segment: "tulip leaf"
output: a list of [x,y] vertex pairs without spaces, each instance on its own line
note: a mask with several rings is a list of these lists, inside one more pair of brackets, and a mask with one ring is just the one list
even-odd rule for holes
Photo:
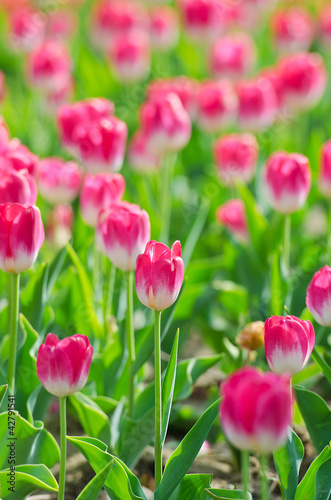
[[295,500],[328,500],[331,492],[331,448],[329,444],[322,451],[314,461],[312,462],[305,475],[299,484],[295,496]]
[[247,495],[245,499],[244,492],[243,490],[238,490],[218,489],[212,488],[210,489],[206,489],[206,491],[209,497],[213,499],[220,500],[231,500],[233,499],[238,500],[253,500],[252,496],[248,491]]
[[155,500],[168,500],[169,497],[182,480],[190,468],[209,432],[218,414],[219,409],[220,399],[218,399],[205,411],[191,429],[185,436],[179,445],[169,458],[165,467],[164,474],[160,483],[155,492]]
[[183,248],[182,257],[186,269],[191,259],[195,246],[198,241],[205,224],[209,212],[210,206],[210,201],[205,198],[200,205],[199,210],[197,216],[187,237]]
[[313,444],[317,452],[321,452],[325,446],[327,446],[329,442],[331,434],[331,412],[326,402],[318,395],[301,387],[295,386],[295,392],[298,406],[305,423]]
[[271,302],[270,311],[271,315],[275,315],[279,316],[283,315],[286,295],[287,292],[286,287],[287,289],[286,283],[282,277],[281,264],[281,254],[278,249],[273,256],[273,260],[271,272]]
[[38,489],[41,489],[54,492],[58,491],[58,485],[51,471],[44,465],[39,464],[37,465],[21,465],[15,466],[14,473],[11,477],[10,474],[10,469],[8,468],[0,472],[0,484],[1,500],[21,500],[34,491]]
[[108,417],[92,399],[80,392],[70,395],[69,400],[78,416],[85,433],[90,436],[100,439],[100,440],[108,443],[110,440],[110,423]]
[[209,369],[221,360],[223,356],[223,353],[218,355],[199,357],[190,359],[179,362],[177,368],[176,381],[174,395],[174,400],[176,401],[188,398],[191,394],[193,389],[193,385],[198,378]]
[[99,471],[85,487],[78,496],[76,500],[97,500],[99,494],[108,476],[110,469],[112,465],[112,461],[110,461],[104,468]]
[[7,390],[8,386],[7,384],[5,385],[1,385],[0,388],[0,407],[2,403],[2,402]]
[[44,310],[48,299],[47,289],[49,273],[49,265],[45,263],[42,263],[32,276],[27,285],[20,296],[21,304],[21,310],[24,315],[29,317],[32,325],[38,330],[41,329]]
[[106,452],[104,443],[92,438],[76,437],[68,437],[68,440],[83,454],[97,474],[107,465],[111,464],[109,472],[104,484],[104,488],[112,500],[147,500],[138,479],[121,460],[113,456]]
[[285,494],[285,500],[289,500],[293,499],[298,486],[300,466],[304,455],[304,447],[300,439],[293,430],[289,426],[288,431],[288,438],[286,443],[273,454],[275,466],[282,486]]
[[311,356],[321,371],[325,376],[329,382],[330,384],[331,382],[331,368],[324,359],[317,348],[316,349],[316,345],[313,349]]
[[206,500],[206,488],[209,488],[212,480],[212,474],[186,474],[178,486],[169,497],[169,500]]
[[153,442],[154,438],[155,423],[154,408],[153,406],[150,410],[145,413],[142,417],[137,420],[133,420],[125,417],[122,421],[122,426],[119,441],[119,452],[118,454],[122,460],[126,463],[128,467],[133,468],[138,460],[145,447]]
[[161,442],[163,446],[166,437],[170,416],[174,392],[175,387],[177,360],[178,354],[179,332],[178,328],[176,335],[168,364],[163,381],[162,386],[162,423]]
[[[14,442],[18,443],[15,450],[15,465],[36,464],[42,463],[47,467],[52,467],[60,458],[60,451],[57,443],[51,434],[44,428],[44,424],[40,421],[34,422],[34,425],[31,424],[15,411],[15,417],[7,412],[0,414],[0,471],[8,466],[8,443]],[[13,427],[8,424],[15,424]]]

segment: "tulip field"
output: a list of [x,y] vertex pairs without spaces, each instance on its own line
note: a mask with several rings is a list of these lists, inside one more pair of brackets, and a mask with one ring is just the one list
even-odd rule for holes
[[331,500],[331,2],[323,0],[0,0],[0,500],[254,500]]

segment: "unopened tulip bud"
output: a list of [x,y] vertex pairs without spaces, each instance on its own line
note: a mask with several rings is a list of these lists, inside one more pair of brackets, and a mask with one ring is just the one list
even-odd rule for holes
[[225,227],[235,237],[239,240],[243,242],[248,242],[249,238],[249,234],[246,215],[245,208],[243,201],[238,199],[234,199],[228,201],[218,208],[216,212],[216,217],[217,221]]
[[325,266],[315,273],[309,285],[307,290],[306,303],[309,310],[315,319],[320,325],[327,326],[331,326],[331,267]]
[[7,164],[9,169],[13,169],[17,171],[23,170],[27,170],[30,175],[36,178],[39,158],[32,153],[25,145],[21,144],[18,139],[12,139],[7,148],[2,154],[2,158]]
[[173,93],[178,96],[185,110],[193,121],[196,117],[197,111],[197,97],[199,89],[199,83],[194,79],[182,76],[172,78],[155,80],[149,84],[146,92],[148,100],[152,100],[164,97],[168,94]]
[[272,18],[272,30],[276,45],[279,50],[284,53],[304,51],[309,49],[314,38],[314,20],[306,9],[299,7],[293,7],[285,11],[277,11]]
[[112,64],[120,80],[127,82],[133,82],[138,81],[145,77],[150,72],[150,57],[151,59],[150,43],[149,39],[144,32],[140,30],[129,34],[119,34],[114,37],[111,43],[109,53]]
[[14,10],[10,17],[10,40],[14,48],[19,51],[28,52],[37,48],[42,44],[45,34],[45,20],[41,12],[36,11],[30,8],[19,8]]
[[8,168],[8,164],[6,162],[2,162],[0,157],[0,200],[2,204],[17,203],[26,206],[30,206],[36,204],[37,194],[37,187],[34,178],[29,174],[27,170],[22,170],[18,171]]
[[250,72],[255,62],[256,56],[256,51],[254,43],[251,37],[243,33],[235,33],[221,38],[214,43],[211,49],[210,62],[210,69],[213,76],[217,78],[228,78],[231,80],[236,80],[241,79]]
[[215,142],[213,149],[215,163],[219,174],[222,180],[225,184],[229,184],[238,179],[245,183],[249,182],[253,177],[257,163],[258,157],[258,144],[254,135],[247,133],[241,134],[232,134],[223,136]]
[[150,29],[152,46],[156,49],[163,51],[173,49],[177,45],[179,37],[179,26],[177,13],[173,8],[164,6],[166,7],[157,7],[152,10],[150,14]]
[[198,94],[198,99],[197,122],[199,127],[207,132],[215,133],[220,131],[223,128],[235,122],[238,112],[238,99],[232,84],[227,80],[221,80],[217,81],[208,81],[201,84]]
[[237,87],[239,102],[239,124],[241,128],[243,128],[254,131],[262,130],[272,125],[276,117],[277,107],[277,98],[273,87],[268,79],[264,77],[260,77],[252,81],[242,82]]
[[66,162],[60,158],[53,157],[42,159],[39,164],[38,181],[39,192],[44,199],[50,203],[54,204],[65,203],[69,203],[77,197],[83,180],[83,174],[79,165],[73,162]]

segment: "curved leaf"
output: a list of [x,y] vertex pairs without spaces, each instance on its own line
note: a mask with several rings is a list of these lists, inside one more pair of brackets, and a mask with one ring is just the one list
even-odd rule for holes
[[300,439],[293,430],[289,426],[288,431],[288,438],[286,443],[279,449],[273,453],[274,462],[280,481],[285,493],[285,500],[292,500],[294,497],[298,486],[300,466],[304,455],[304,447]]
[[95,475],[92,479],[86,486],[79,495],[76,500],[97,500],[98,495],[104,484],[108,475],[113,462],[111,460],[104,468],[100,470],[100,472]]
[[[229,500],[233,499],[238,500],[245,500],[244,497],[244,492],[245,491],[241,490],[215,489],[214,488],[210,489],[207,489],[206,491],[209,497],[214,499],[221,500]],[[253,499],[252,495],[248,492],[246,498],[246,500],[253,500]]]
[[15,467],[15,471],[10,477],[10,469],[6,469],[0,472],[0,484],[1,500],[21,500],[34,491],[38,489],[41,489],[55,492],[58,491],[58,485],[50,470],[44,465],[39,464],[37,465],[21,465]]
[[[312,463],[300,483],[296,491],[295,500],[328,500],[331,489],[331,447],[327,445]],[[324,491],[320,492],[322,496],[316,496],[314,492],[318,492],[319,484],[318,479],[323,479],[323,485]],[[320,478],[322,474],[324,478]],[[319,471],[321,467],[321,471]]]
[[187,474],[182,480],[180,484],[171,495],[168,500],[206,500],[206,488],[209,488],[212,480],[212,474]]
[[177,358],[178,354],[179,332],[178,328],[176,335],[173,345],[172,351],[170,357],[165,374],[162,385],[162,425],[161,442],[163,446],[165,440],[169,422],[172,404],[175,385],[176,377]]

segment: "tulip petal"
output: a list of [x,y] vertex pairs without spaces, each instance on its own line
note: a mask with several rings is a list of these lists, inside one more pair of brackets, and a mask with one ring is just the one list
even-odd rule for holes
[[59,397],[69,396],[73,385],[73,367],[70,360],[65,351],[57,347],[53,347],[43,344],[39,348],[37,359],[37,373],[41,382],[47,391]]

